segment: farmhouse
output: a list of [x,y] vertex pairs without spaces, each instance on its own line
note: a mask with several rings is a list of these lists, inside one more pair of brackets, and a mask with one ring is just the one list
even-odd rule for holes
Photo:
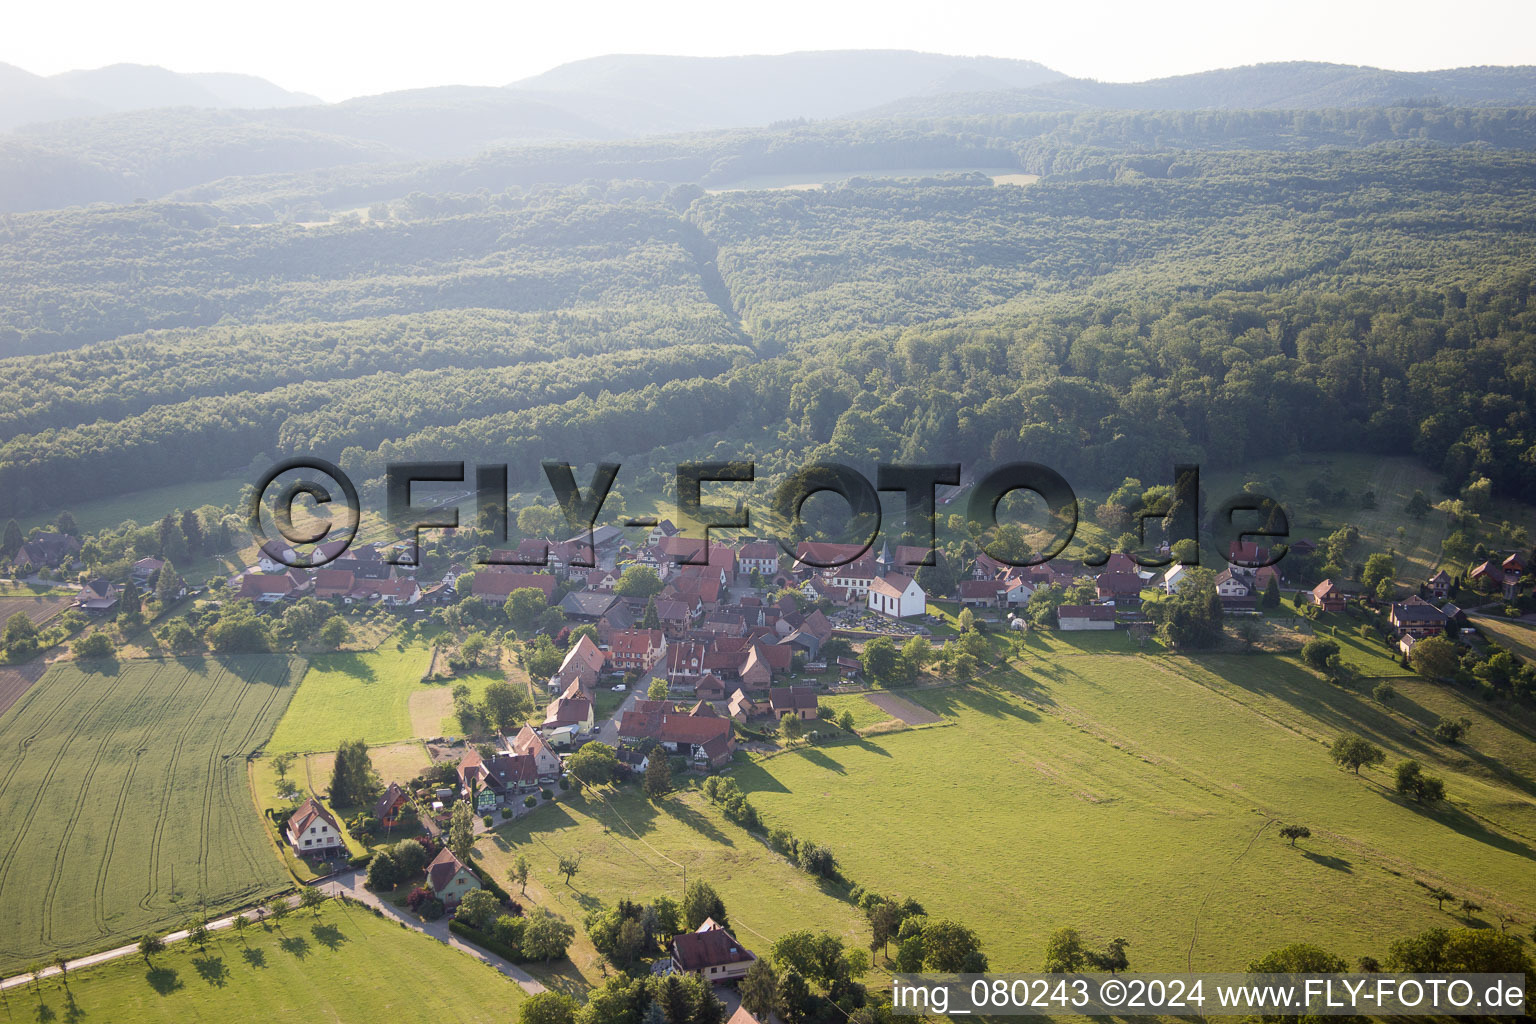
[[567,653],[555,675],[549,681],[551,689],[568,689],[574,682],[587,689],[595,685],[605,663],[605,656],[588,634],[583,634]]
[[659,629],[632,629],[615,631],[610,637],[608,657],[614,669],[624,671],[634,670],[643,672],[648,671],[663,657],[667,650],[667,641],[664,632]]
[[288,820],[286,831],[289,844],[296,851],[305,855],[327,856],[344,850],[342,831],[335,819],[317,800],[312,797],[295,810]]
[[1389,615],[1391,624],[1401,635],[1414,637],[1420,639],[1442,633],[1446,627],[1447,619],[1446,614],[1419,596],[1412,596],[1406,602],[1392,604]]
[[[546,715],[542,725],[543,730],[569,729],[573,736],[589,732],[594,726],[594,712],[593,703],[590,698],[579,696],[561,696],[550,703],[546,709]],[[573,684],[580,693],[579,684]]]
[[867,593],[867,607],[871,610],[895,619],[925,614],[926,610],[926,595],[920,586],[911,578],[894,573],[881,577],[877,577],[870,583]]
[[697,930],[676,936],[671,944],[671,959],[677,971],[695,974],[707,981],[715,983],[739,980],[756,959],[755,955],[744,947],[723,927],[711,919],[706,919]]
[[1143,581],[1137,573],[1115,570],[1101,573],[1096,577],[1096,592],[1099,600],[1113,602],[1118,606],[1139,604]]
[[769,690],[769,707],[774,716],[780,720],[793,715],[805,720],[818,718],[817,697],[815,691],[809,687],[797,686],[774,687]]
[[70,535],[53,532],[40,533],[23,543],[14,556],[12,561],[17,565],[31,565],[37,567],[57,568],[81,549],[81,545],[78,539]]
[[520,589],[537,589],[543,593],[546,604],[550,602],[558,585],[556,577],[547,573],[520,572],[488,566],[474,574],[471,595],[491,602],[504,603],[511,593]]
[[1057,610],[1059,628],[1064,631],[1099,630],[1111,630],[1115,628],[1115,608],[1105,605],[1062,605]]
[[519,755],[529,755],[533,757],[537,776],[542,781],[554,781],[559,778],[561,771],[561,764],[558,756],[540,734],[528,725],[524,725],[514,737],[509,738],[503,737],[505,748],[511,753]]
[[1426,586],[1429,594],[1436,600],[1444,600],[1449,596],[1453,583],[1452,577],[1443,569],[1441,569],[1428,579]]
[[654,740],[669,751],[691,757],[696,762],[718,767],[729,761],[736,747],[730,721],[718,716],[651,709],[648,704],[646,710],[625,711],[621,717],[619,728],[620,741],[632,746],[639,746],[650,740]]
[[1312,590],[1309,594],[1310,601],[1326,612],[1342,612],[1346,605],[1346,599],[1344,593],[1335,585],[1331,579],[1325,579]]
[[239,597],[259,603],[273,603],[281,600],[296,592],[297,588],[289,573],[277,574],[248,574],[241,577],[239,592]]
[[429,887],[448,909],[456,906],[465,894],[481,887],[480,880],[449,850],[445,847],[427,867],[427,878]]
[[323,599],[346,598],[357,586],[357,580],[354,573],[344,569],[325,568],[317,571],[314,578],[315,597]]
[[475,751],[470,751],[460,762],[458,769],[462,795],[467,799],[472,791],[476,794],[476,810],[483,813],[514,797],[538,789],[540,782],[536,760],[530,753],[521,755],[498,752],[487,760]]
[[1494,559],[1490,559],[1471,569],[1468,574],[1468,580],[1475,582],[1486,582],[1500,588],[1503,597],[1508,600],[1515,600],[1519,595],[1523,562],[1517,554],[1501,563]]
[[770,579],[779,572],[779,547],[774,541],[754,540],[743,545],[738,552],[738,568],[741,573],[749,574],[755,571],[764,579]]

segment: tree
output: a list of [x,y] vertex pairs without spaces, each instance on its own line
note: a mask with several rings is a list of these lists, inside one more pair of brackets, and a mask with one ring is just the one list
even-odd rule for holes
[[1117,937],[1110,941],[1103,952],[1090,951],[1086,954],[1088,962],[1094,969],[1114,974],[1127,969],[1129,965],[1126,950],[1129,944],[1128,939]]
[[296,758],[295,754],[290,751],[273,756],[271,763],[274,770],[277,774],[280,785],[286,784],[286,772],[291,769]]
[[981,954],[981,941],[972,929],[952,921],[943,920],[930,922],[924,926],[922,933],[924,948],[924,970],[945,973],[983,973],[986,969],[985,959]]
[[1361,583],[1366,591],[1375,593],[1383,581],[1390,583],[1395,577],[1396,571],[1395,562],[1392,555],[1384,553],[1376,553],[1369,556],[1366,561],[1361,576]]
[[1279,974],[1305,974],[1346,973],[1349,965],[1343,959],[1316,946],[1304,943],[1295,943],[1274,950],[1248,965],[1248,971],[1252,973]]
[[890,637],[882,636],[866,642],[860,657],[861,666],[866,676],[876,683],[885,684],[894,680],[898,666],[899,651],[895,643]]
[[159,937],[152,934],[146,934],[141,937],[137,946],[138,951],[147,963],[151,962],[151,958],[164,951],[164,941]]
[[185,585],[184,581],[169,560],[166,560],[156,575],[155,592],[155,599],[162,609],[169,607],[178,597]]
[[1358,735],[1346,734],[1333,742],[1330,749],[1330,755],[1335,763],[1351,770],[1358,775],[1362,767],[1381,765],[1385,760],[1385,752],[1381,749]]
[[1443,906],[1446,901],[1455,900],[1454,894],[1442,887],[1432,887],[1427,890],[1427,895],[1436,901],[1438,910],[1443,910]]
[[475,840],[473,828],[474,816],[473,811],[468,800],[461,800],[455,803],[451,816],[447,846],[460,861],[467,861],[472,854]]
[[1318,637],[1307,641],[1302,647],[1301,652],[1302,659],[1308,666],[1321,671],[1326,670],[1333,660],[1339,656],[1340,650],[1338,643],[1330,639]]
[[284,896],[275,896],[266,905],[266,913],[272,918],[279,921],[286,917],[291,908],[288,899]]
[[531,959],[542,960],[547,963],[556,958],[564,955],[574,937],[574,927],[543,908],[539,908],[529,915],[523,934],[523,952]]
[[524,999],[519,1012],[519,1024],[574,1024],[580,1007],[577,1001],[572,997],[563,993],[551,991],[544,991]]
[[654,597],[647,598],[647,600],[640,624],[641,629],[661,629],[661,624]]
[[683,904],[685,928],[690,931],[697,929],[706,919],[712,919],[723,927],[728,927],[725,905],[716,892],[707,882],[697,879],[690,883],[685,893]]
[[672,783],[670,763],[659,751],[653,751],[648,763],[644,778],[644,790],[647,796],[653,799],[659,799],[671,791]]
[[526,690],[521,689],[504,680],[499,680],[488,684],[484,694],[485,717],[498,731],[509,734],[514,731],[521,717],[526,714],[529,704]]
[[1310,838],[1311,834],[1309,829],[1306,826],[1297,824],[1289,824],[1282,827],[1279,833],[1281,837],[1289,840],[1291,846],[1294,847],[1297,840],[1302,839]]
[[641,565],[633,565],[626,569],[614,587],[614,592],[620,596],[637,598],[643,600],[653,597],[663,589],[663,584],[655,569]]
[[1375,686],[1372,692],[1373,699],[1379,703],[1386,704],[1395,699],[1399,694],[1389,682],[1383,681]]
[[209,937],[208,929],[205,922],[200,921],[188,930],[188,939],[200,949],[205,948]]
[[1459,664],[1459,656],[1455,643],[1446,636],[1434,636],[1415,642],[1409,653],[1409,665],[1424,678],[1435,679],[1445,678],[1454,674]]
[[567,886],[571,884],[572,877],[579,871],[581,856],[577,855],[564,854],[559,857],[558,866],[558,872],[564,876]]
[[1420,490],[1415,490],[1405,505],[1405,512],[1415,519],[1422,519],[1430,511],[1431,506],[1425,494]]
[[1441,717],[1435,727],[1434,734],[1437,739],[1443,742],[1454,745],[1459,743],[1470,729],[1472,724],[1470,718],[1464,717],[1457,718]]
[[508,872],[509,879],[519,885],[521,893],[526,893],[526,886],[530,871],[530,864],[525,854],[519,853],[512,867]]
[[181,515],[179,525],[187,551],[194,556],[202,551],[204,543],[203,532],[201,522],[196,511],[192,509],[187,509]]
[[465,893],[462,897],[455,914],[456,919],[460,920],[481,931],[490,931],[501,912],[501,902],[487,889],[481,888]]
[[302,908],[310,909],[317,917],[320,908],[327,900],[326,894],[316,886],[306,885],[300,889],[299,902]]
[[853,713],[850,709],[846,709],[837,717],[837,723],[841,729],[849,733],[855,732],[855,721]]
[[71,650],[76,658],[84,660],[110,658],[116,653],[116,649],[111,640],[105,633],[98,631],[76,639],[71,645]]
[[1527,974],[1532,970],[1531,961],[1520,939],[1489,928],[1463,928],[1452,931],[1442,928],[1432,928],[1417,936],[1393,942],[1389,947],[1386,965],[1389,970],[1414,973],[1504,973]]
[[801,737],[804,731],[804,723],[798,714],[791,713],[783,717],[780,724],[780,730],[786,741],[792,744]]
[[903,918],[899,908],[895,903],[885,900],[881,900],[868,907],[867,914],[871,928],[871,949],[880,948],[883,955],[888,955],[888,941],[895,936]]
[[1058,929],[1051,934],[1047,941],[1042,971],[1046,973],[1074,973],[1080,971],[1087,962],[1086,953],[1079,933],[1074,928],[1064,927]]
[[318,637],[322,644],[333,649],[338,649],[350,639],[351,631],[346,619],[339,615],[332,615],[321,626]]
[[741,1005],[760,1021],[767,1021],[769,1015],[776,1011],[778,994],[778,978],[768,958],[760,957],[750,965],[740,984]]
[[503,610],[513,630],[520,636],[532,632],[539,618],[548,607],[548,602],[543,591],[537,588],[518,588],[511,592],[504,603]]
[[619,763],[614,749],[601,741],[592,741],[582,745],[576,752],[568,757],[565,763],[568,774],[582,785],[602,785],[615,779],[619,771]]
[[239,937],[244,941],[243,934],[250,923],[250,920],[245,914],[241,913],[235,915],[231,922]]
[[1414,760],[1406,760],[1398,765],[1395,772],[1395,790],[1401,795],[1412,797],[1417,803],[1436,803],[1444,798],[1443,782],[1436,777],[1424,773],[1418,762]]
[[366,741],[361,739],[342,742],[335,756],[329,792],[330,801],[336,807],[362,807],[371,801],[379,789],[379,779],[373,768]]
[[787,1024],[802,1024],[807,1018],[813,1005],[813,998],[806,980],[801,976],[793,972],[786,972],[779,980],[776,1002],[779,1014]]
[[669,684],[665,678],[661,676],[655,676],[647,687],[647,697],[652,700],[666,700],[669,694],[670,690]]
[[1267,609],[1278,609],[1281,604],[1281,594],[1277,578],[1272,575],[1268,581],[1262,600],[1262,606]]
[[14,557],[17,552],[25,542],[25,538],[16,520],[12,518],[6,524],[3,535],[3,540],[0,540],[0,551],[8,558]]

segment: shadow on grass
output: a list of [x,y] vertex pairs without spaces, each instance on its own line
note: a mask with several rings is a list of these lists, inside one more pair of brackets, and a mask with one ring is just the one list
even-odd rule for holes
[[1459,808],[1452,806],[1429,806],[1401,797],[1382,786],[1381,790],[1388,800],[1402,807],[1448,827],[1468,838],[1503,851],[1531,860],[1536,860],[1536,852],[1527,845],[1509,837],[1493,831],[1476,818]]
[[803,759],[823,769],[842,775],[847,774],[846,769],[838,762],[834,760],[821,750],[817,748],[807,746],[800,748],[798,752]]
[[227,982],[228,972],[222,957],[205,956],[198,958],[194,958],[192,962],[199,976],[212,987],[223,988]]
[[318,943],[330,950],[334,951],[349,939],[333,924],[317,924],[312,926],[311,931]]
[[149,968],[145,976],[148,983],[155,992],[163,996],[169,995],[184,986],[176,969],[161,966]]
[[1311,851],[1302,850],[1303,857],[1324,867],[1348,873],[1352,873],[1351,861],[1341,857],[1316,853]]
[[556,964],[526,963],[522,966],[549,990],[580,999],[584,998],[589,988],[588,984],[574,965],[568,960],[563,960]]
[[310,952],[310,944],[301,935],[281,938],[279,945],[282,950],[302,961]]
[[261,948],[247,947],[242,950],[242,956],[246,963],[254,968],[260,969],[267,967],[265,952]]
[[708,841],[726,846],[734,846],[732,840],[720,830],[701,813],[675,799],[660,800],[660,809],[674,819],[698,833]]

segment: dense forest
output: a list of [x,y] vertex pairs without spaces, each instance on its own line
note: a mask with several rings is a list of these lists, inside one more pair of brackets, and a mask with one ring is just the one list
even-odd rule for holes
[[[536,483],[539,458],[661,460],[705,452],[756,457],[765,487],[810,457],[850,462],[1032,459],[1071,468],[1074,481],[1161,475],[1182,459],[1217,467],[1286,452],[1346,449],[1419,455],[1455,494],[1469,487],[1536,501],[1536,323],[1528,305],[1536,268],[1536,111],[1431,106],[1323,111],[1021,113],[908,122],[831,122],[669,139],[507,150],[467,161],[221,182],[197,198],[11,214],[0,223],[0,514],[32,513],[187,475],[237,476],[259,461],[302,452],[336,460],[368,481],[394,458],[506,461],[523,484]],[[842,182],[808,190],[708,191],[709,181],[810,167]],[[977,168],[1035,168],[1039,183],[997,185]]]

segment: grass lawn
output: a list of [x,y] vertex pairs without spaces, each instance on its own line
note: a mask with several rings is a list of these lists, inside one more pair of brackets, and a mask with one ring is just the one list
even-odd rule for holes
[[248,928],[240,937],[232,930],[217,931],[203,952],[187,942],[175,943],[149,965],[136,956],[68,974],[66,989],[56,978],[43,983],[41,994],[14,989],[7,995],[11,1013],[38,1019],[234,1024],[254,1020],[320,1020],[374,1024],[381,1021],[505,1022],[516,1018],[523,989],[486,964],[356,906],[346,907],[331,903],[316,916],[306,910],[292,913],[278,927],[265,923]]
[[428,649],[415,644],[402,649],[392,643],[377,651],[316,656],[266,748],[266,753],[334,751],[344,741],[363,737],[372,746],[415,739],[410,703],[412,694],[427,688],[421,681],[430,657]]
[[303,662],[284,656],[115,662],[89,670],[72,663],[56,665],[0,719],[0,813],[8,824],[0,875],[0,968],[10,974],[45,956],[86,952],[183,921],[205,900],[210,912],[262,898],[290,885],[251,808],[245,777],[246,758],[265,741],[289,701]]
[[416,685],[408,697],[413,736],[426,739],[442,736],[458,737],[463,731],[453,710],[452,690],[461,684],[469,687],[472,700],[478,703],[483,700],[486,688],[491,684],[505,680],[503,673],[486,670],[462,673],[444,681]]
[[[1033,656],[975,686],[906,690],[902,695],[954,721],[950,728],[909,731],[793,751],[739,767],[733,772],[768,820],[833,847],[847,876],[867,886],[915,896],[933,913],[975,926],[996,970],[1037,970],[1048,932],[1072,925],[1096,941],[1127,937],[1135,970],[1240,969],[1254,956],[1289,941],[1314,941],[1348,958],[1382,954],[1391,940],[1434,924],[1455,925],[1413,882],[1420,878],[1482,903],[1527,914],[1536,901],[1536,800],[1523,762],[1497,769],[1484,762],[1530,740],[1448,693],[1475,721],[1470,752],[1429,741],[1405,697],[1400,710],[1384,709],[1359,692],[1335,688],[1288,656],[1222,655],[1196,659],[1070,651],[1079,638],[1050,635]],[[1428,812],[1389,794],[1387,770],[1348,776],[1331,765],[1325,744],[1344,730],[1359,731],[1387,749],[1389,764],[1412,755],[1445,778],[1452,806]],[[1292,850],[1276,833],[1287,822],[1307,824],[1314,837]]]
[[[643,901],[665,894],[680,900],[683,890],[682,865],[689,880],[702,879],[710,883],[724,900],[735,935],[761,954],[779,935],[802,927],[831,931],[858,945],[868,941],[862,913],[834,894],[838,891],[791,866],[751,834],[724,819],[698,792],[684,791],[653,805],[633,784],[610,792],[605,801],[595,796],[559,800],[501,828],[478,843],[476,857],[516,898],[551,909],[577,926],[577,943],[571,950],[572,965],[553,969],[524,965],[547,985],[576,993],[603,979],[581,924],[588,910],[626,898]],[[528,857],[533,868],[526,898],[505,877],[520,852]],[[580,854],[580,868],[568,886],[556,867],[561,854]]]
[[852,712],[855,729],[863,729],[892,720],[892,716],[874,705],[862,694],[840,694],[823,696],[818,699],[818,704],[825,705],[832,709],[835,717],[840,716],[845,710]]

